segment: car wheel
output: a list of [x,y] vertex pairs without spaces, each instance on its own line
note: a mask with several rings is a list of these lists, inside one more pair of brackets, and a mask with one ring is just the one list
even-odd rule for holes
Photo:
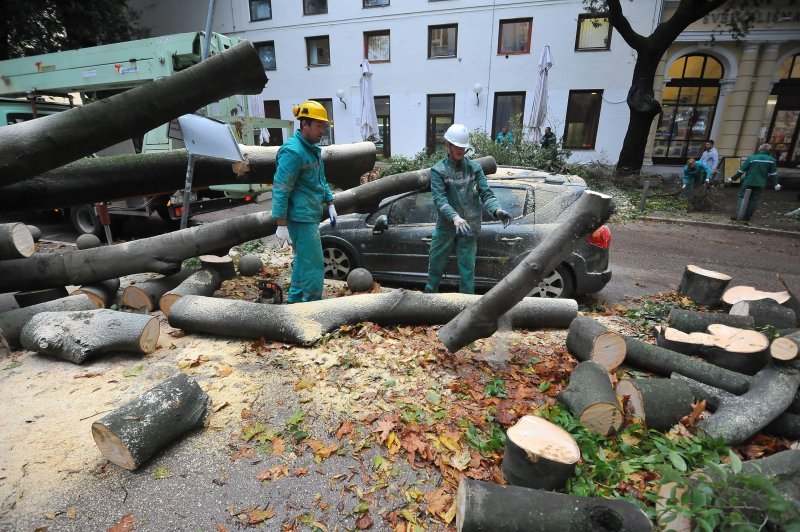
[[95,214],[93,205],[85,204],[72,206],[70,209],[70,218],[73,226],[79,235],[86,234],[92,234],[99,236],[103,234],[103,228],[97,215]]
[[356,266],[354,261],[348,253],[342,249],[333,245],[329,245],[323,248],[324,268],[324,277],[329,279],[346,281],[348,275]]
[[571,298],[574,292],[574,283],[571,272],[567,267],[561,265],[542,280],[527,296],[531,297],[560,298]]

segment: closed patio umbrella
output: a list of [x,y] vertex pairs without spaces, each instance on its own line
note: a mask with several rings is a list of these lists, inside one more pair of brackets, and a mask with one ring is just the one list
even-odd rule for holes
[[379,136],[376,112],[374,100],[373,84],[371,68],[368,60],[364,59],[361,65],[362,71],[360,82],[361,104],[361,117],[360,124],[362,139],[365,141],[371,141],[376,142],[380,140]]
[[550,49],[549,45],[545,45],[542,51],[538,67],[539,74],[536,88],[533,97],[533,103],[529,122],[530,136],[532,141],[538,145],[542,137],[542,133],[541,129],[544,124],[547,112],[548,80],[548,71],[553,65]]

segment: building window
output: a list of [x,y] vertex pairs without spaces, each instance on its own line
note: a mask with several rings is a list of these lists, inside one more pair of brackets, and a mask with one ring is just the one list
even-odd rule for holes
[[387,158],[391,156],[390,105],[390,96],[375,96],[374,100],[379,133],[379,140],[376,144],[377,153],[381,156]]
[[307,66],[319,66],[330,65],[330,53],[329,36],[318,36],[316,37],[306,37],[307,59]]
[[602,90],[570,90],[569,95],[564,133],[564,147],[571,149],[594,149],[601,108]]
[[304,15],[328,14],[328,5],[327,0],[303,0],[303,11]]
[[428,95],[427,100],[427,123],[426,146],[428,152],[432,154],[439,149],[444,147],[444,134],[450,125],[454,123],[455,94],[443,94],[441,95]]
[[447,57],[455,57],[457,53],[457,24],[448,24],[450,25],[429,26],[428,37],[428,58]]
[[525,19],[501,20],[499,28],[498,54],[513,54],[530,53],[530,49],[532,22],[530,17]]
[[272,18],[271,7],[271,0],[249,0],[250,14],[250,21],[270,20]]
[[590,51],[609,50],[612,30],[609,20],[606,16],[598,16],[587,14],[580,14],[578,20],[575,48],[576,51]]
[[390,34],[389,30],[381,30],[383,31],[367,32],[364,33],[364,57],[371,62],[390,62]]
[[684,163],[688,157],[698,157],[702,154],[706,140],[710,139],[711,127],[716,109],[720,89],[719,82],[723,74],[722,64],[712,57],[700,54],[690,54],[677,59],[670,68],[667,75],[669,79],[662,96],[662,112],[656,132],[652,156],[658,163]]
[[794,168],[800,167],[800,95],[800,54],[796,54],[785,59],[778,70],[780,80],[774,85],[765,110],[768,114],[764,125],[769,127],[765,139],[772,145],[772,153],[776,158],[779,166]]
[[333,121],[334,123],[332,98],[311,98],[311,100],[318,102],[325,108],[329,122],[326,126],[322,138],[319,143],[320,146],[325,146],[333,144],[335,142],[334,138]]
[[390,4],[390,0],[363,0],[363,8],[376,7],[389,6]]
[[265,41],[267,42],[255,43],[255,47],[263,66],[265,70],[276,70],[276,61],[274,41]]
[[491,135],[493,139],[500,131],[502,127],[509,126],[512,119],[518,119],[518,124],[522,126],[522,118],[524,113],[525,101],[525,92],[501,92],[495,93],[494,104],[494,111]]

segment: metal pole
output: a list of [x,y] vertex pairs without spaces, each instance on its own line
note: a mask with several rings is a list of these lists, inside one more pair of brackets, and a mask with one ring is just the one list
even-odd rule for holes
[[183,200],[180,229],[186,229],[188,225],[188,218],[190,207],[192,182],[193,180],[193,173],[194,161],[193,154],[189,153],[188,158],[187,172],[183,197]]
[[643,184],[643,188],[639,210],[643,212],[646,208],[646,203],[650,185],[650,179],[646,177]]
[[750,188],[746,188],[742,201],[737,214],[737,221],[741,221],[744,217],[749,201],[751,193],[752,192]]
[[215,5],[215,0],[209,0],[209,3],[207,19],[205,30],[204,46],[202,52],[202,60],[208,59],[209,53],[211,38],[211,32],[213,16]]

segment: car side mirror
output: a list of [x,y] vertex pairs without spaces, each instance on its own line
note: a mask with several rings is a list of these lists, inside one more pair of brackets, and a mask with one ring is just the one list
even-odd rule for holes
[[375,225],[373,229],[373,234],[380,234],[389,229],[388,217],[385,215],[380,215],[376,220]]

